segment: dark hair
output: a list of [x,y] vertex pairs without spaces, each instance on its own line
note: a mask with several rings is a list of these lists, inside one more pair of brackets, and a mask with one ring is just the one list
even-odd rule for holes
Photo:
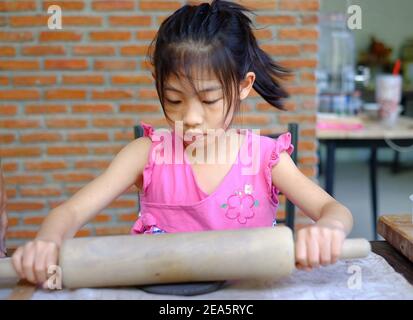
[[[268,103],[279,109],[284,110],[281,99],[289,96],[277,80],[289,74],[289,70],[280,66],[265,52],[258,46],[257,41],[251,29],[252,21],[245,13],[255,14],[251,10],[234,2],[215,0],[210,4],[205,2],[199,5],[185,5],[163,21],[155,38],[151,44],[152,51],[150,55],[150,61],[153,67],[153,73],[156,80],[156,88],[166,117],[164,105],[164,91],[165,81],[170,74],[175,74],[178,78],[182,75],[189,80],[193,79],[194,69],[202,70],[202,72],[213,72],[222,85],[225,101],[228,107],[225,118],[234,102],[234,114],[239,111],[241,102],[237,95],[240,82],[244,79],[247,72],[251,71],[255,73],[256,77],[253,87]],[[189,81],[194,91],[198,93],[192,82]]]

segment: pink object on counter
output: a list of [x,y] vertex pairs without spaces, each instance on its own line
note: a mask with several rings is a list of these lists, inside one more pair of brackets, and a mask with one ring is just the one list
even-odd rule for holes
[[324,122],[318,122],[317,125],[317,129],[324,130],[340,130],[349,131],[356,130],[360,130],[364,128],[364,125],[360,123],[342,123]]

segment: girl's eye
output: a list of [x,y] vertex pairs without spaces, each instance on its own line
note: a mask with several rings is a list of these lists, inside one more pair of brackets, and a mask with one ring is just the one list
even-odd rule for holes
[[174,101],[167,99],[168,102],[174,104],[178,104],[182,101]]
[[213,104],[219,101],[220,99],[212,101],[203,101],[203,103],[208,104]]

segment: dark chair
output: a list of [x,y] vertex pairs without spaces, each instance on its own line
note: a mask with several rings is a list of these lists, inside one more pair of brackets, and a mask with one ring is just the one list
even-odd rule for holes
[[[277,219],[277,223],[285,224],[293,230],[294,230],[295,214],[295,207],[293,203],[286,197],[285,210],[286,215],[285,219]],[[294,146],[294,150],[291,156],[294,163],[297,163],[298,135],[298,123],[289,123],[288,126],[288,131],[291,133],[292,141],[291,141]],[[143,136],[144,132],[143,128],[139,124],[134,127],[134,135],[135,139]],[[267,136],[276,139],[280,134],[267,135]],[[138,195],[138,201],[139,199],[139,193]],[[140,206],[139,209],[140,211]]]

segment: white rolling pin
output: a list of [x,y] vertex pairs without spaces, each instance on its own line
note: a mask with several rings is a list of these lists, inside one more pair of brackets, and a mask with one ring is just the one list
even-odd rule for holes
[[[294,238],[290,229],[283,226],[272,227],[217,231],[160,234],[156,235],[134,235],[77,238],[64,241],[60,251],[59,264],[62,270],[63,286],[67,288],[120,286],[171,283],[245,279],[277,279],[291,274],[295,268]],[[370,251],[370,243],[364,239],[347,239],[343,245],[341,259],[361,258],[367,256]],[[0,279],[17,277],[9,259],[0,259]]]

